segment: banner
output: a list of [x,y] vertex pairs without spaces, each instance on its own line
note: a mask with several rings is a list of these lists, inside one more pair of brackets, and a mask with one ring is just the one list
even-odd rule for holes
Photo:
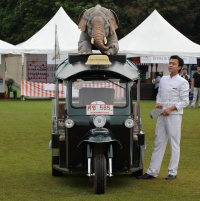
[[[23,80],[21,82],[21,96],[41,97],[56,97],[55,84],[45,83],[35,82],[31,82]],[[61,98],[65,98],[66,96],[66,86],[65,88],[64,84],[59,84],[59,97]]]
[[[169,62],[170,56],[148,56],[144,57],[140,57],[140,63],[147,63],[162,64],[168,64]],[[197,64],[197,58],[195,57],[180,57],[184,60],[184,64]]]

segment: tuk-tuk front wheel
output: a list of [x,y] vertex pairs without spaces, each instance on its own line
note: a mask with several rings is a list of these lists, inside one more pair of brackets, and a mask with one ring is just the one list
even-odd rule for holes
[[107,178],[106,167],[106,159],[104,155],[102,154],[98,154],[100,155],[96,155],[95,160],[95,169],[94,186],[94,190],[95,194],[104,194],[106,191]]

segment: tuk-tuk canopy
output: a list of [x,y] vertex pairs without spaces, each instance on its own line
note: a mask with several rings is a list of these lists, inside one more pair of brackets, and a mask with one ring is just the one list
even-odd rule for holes
[[[138,80],[140,75],[139,71],[136,65],[127,59],[121,60],[122,59],[117,59],[117,54],[115,57],[109,56],[109,57],[111,61],[111,65],[98,65],[100,64],[92,65],[85,65],[86,61],[83,59],[89,56],[85,55],[84,57],[83,55],[79,56],[77,54],[77,60],[75,61],[74,59],[70,61],[70,54],[69,56],[69,60],[67,59],[60,64],[57,68],[56,73],[56,78],[59,79],[64,80],[69,78],[77,74],[89,71],[97,71],[112,72],[120,75],[132,81]],[[124,58],[126,58],[126,55],[124,55]]]

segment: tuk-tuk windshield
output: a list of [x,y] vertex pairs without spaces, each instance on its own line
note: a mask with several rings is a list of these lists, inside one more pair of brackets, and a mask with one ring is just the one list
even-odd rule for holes
[[106,79],[98,80],[88,80],[77,79],[72,82],[72,106],[75,107],[85,107],[86,105],[95,104],[103,104],[114,105],[114,107],[125,107],[126,105],[126,90],[127,84],[125,80],[117,79],[110,79],[104,80]]

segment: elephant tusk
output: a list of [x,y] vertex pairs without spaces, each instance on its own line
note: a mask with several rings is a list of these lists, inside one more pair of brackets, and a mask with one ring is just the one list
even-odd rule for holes
[[107,40],[105,36],[104,39],[104,44],[107,44]]
[[91,38],[91,44],[94,44],[94,38]]

